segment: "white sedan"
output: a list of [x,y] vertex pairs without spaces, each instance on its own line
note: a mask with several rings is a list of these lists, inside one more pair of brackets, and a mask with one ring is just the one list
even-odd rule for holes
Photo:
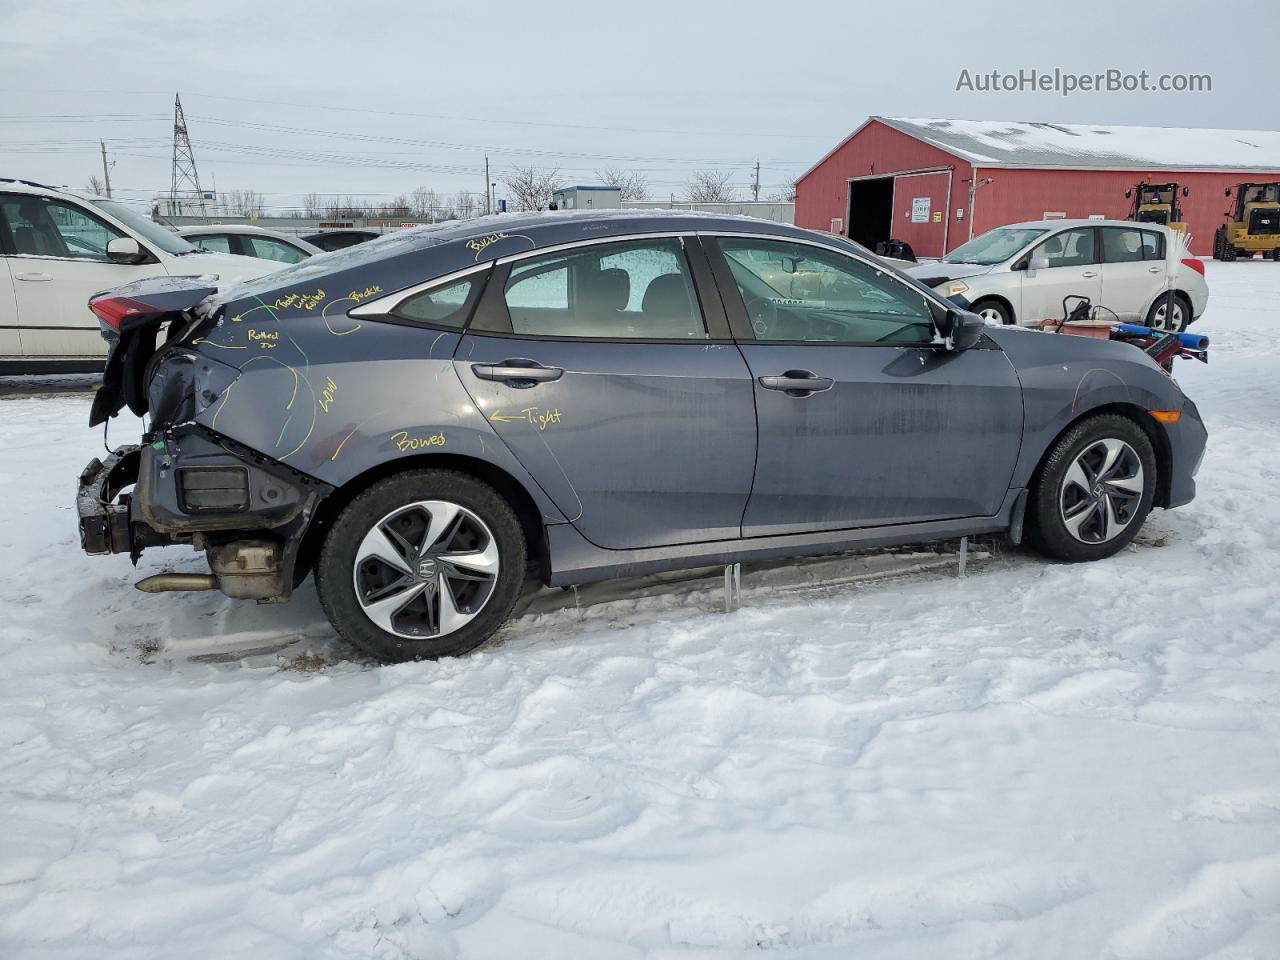
[[215,275],[224,285],[257,277],[283,267],[284,263],[201,252],[180,236],[120,202],[18,180],[0,179],[0,369],[0,373],[101,370],[107,350],[98,321],[86,305],[93,294],[140,279],[158,276]]
[[[1187,254],[1182,236],[1162,225],[1124,221],[1070,220],[1044,220],[1007,225],[978,236],[939,260],[914,265],[905,272],[948,297],[962,297],[990,323],[1038,326],[1042,321],[1063,319],[1063,298],[1088,297],[1098,317],[1180,331],[1203,313],[1209,298],[1203,263]],[[1166,316],[1169,291],[1173,294],[1172,318]]]
[[179,227],[178,233],[200,250],[271,260],[284,264],[295,263],[326,251],[299,237],[249,224],[215,224]]

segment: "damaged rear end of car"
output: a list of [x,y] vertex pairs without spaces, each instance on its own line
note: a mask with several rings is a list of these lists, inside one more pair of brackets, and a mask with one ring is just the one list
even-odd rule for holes
[[269,602],[285,600],[306,572],[297,566],[297,548],[318,503],[331,491],[327,485],[255,452],[197,422],[197,418],[225,395],[241,376],[240,369],[199,352],[203,325],[216,322],[223,308],[213,279],[205,277],[172,277],[140,281],[94,297],[89,303],[111,348],[102,384],[92,404],[90,426],[102,425],[126,407],[145,421],[140,443],[117,447],[104,459],[91,460],[79,477],[77,508],[82,548],[89,554],[128,554],[135,563],[147,547],[185,544],[207,555],[209,574],[167,573],[146,578],[136,585],[145,592],[216,589],[231,597]]

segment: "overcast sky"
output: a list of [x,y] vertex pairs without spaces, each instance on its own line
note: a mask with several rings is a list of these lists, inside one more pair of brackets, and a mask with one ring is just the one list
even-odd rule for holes
[[[98,139],[106,141],[116,187],[147,199],[170,185],[173,93],[181,92],[203,187],[261,190],[272,208],[290,206],[310,191],[383,200],[423,185],[445,193],[484,190],[484,155],[488,153],[494,180],[515,164],[558,169],[566,181],[590,183],[597,167],[643,170],[655,199],[679,194],[692,170],[726,169],[744,198],[759,158],[763,197],[797,176],[869,115],[1272,129],[1280,127],[1273,68],[1280,31],[1280,2],[966,2],[961,4],[659,0],[622,4],[536,0],[479,3],[202,0],[199,4],[0,0],[0,174],[81,188],[101,167]],[[961,73],[1014,72],[1026,68],[1087,73],[1115,69],[1210,74],[1209,93],[981,93],[955,90]]]

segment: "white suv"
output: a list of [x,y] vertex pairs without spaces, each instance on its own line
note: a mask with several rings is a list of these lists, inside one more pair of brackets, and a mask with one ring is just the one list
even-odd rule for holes
[[[1202,263],[1182,251],[1181,238],[1162,225],[1124,221],[1046,220],[1006,225],[976,237],[938,261],[915,264],[905,272],[946,296],[961,296],[990,323],[1037,325],[1041,321],[1062,319],[1064,297],[1087,297],[1098,309],[1096,316],[1180,331],[1203,313],[1209,296]],[[1173,318],[1166,318],[1166,299],[1170,287],[1174,292]]]
[[86,303],[93,294],[140,279],[168,275],[215,275],[225,283],[255,278],[284,265],[270,261],[199,251],[181,237],[120,202],[16,180],[0,179],[0,326],[0,372],[33,372],[102,369],[107,346]]

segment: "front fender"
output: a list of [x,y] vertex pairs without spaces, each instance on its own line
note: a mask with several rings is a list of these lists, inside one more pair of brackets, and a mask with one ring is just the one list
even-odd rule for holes
[[1142,350],[1125,343],[1008,327],[989,329],[988,334],[1000,344],[1015,367],[1022,386],[1024,406],[1024,439],[1013,479],[1013,486],[1026,486],[1047,449],[1068,425],[1095,408],[1119,405],[1145,410],[1181,410],[1185,399],[1177,385]]

